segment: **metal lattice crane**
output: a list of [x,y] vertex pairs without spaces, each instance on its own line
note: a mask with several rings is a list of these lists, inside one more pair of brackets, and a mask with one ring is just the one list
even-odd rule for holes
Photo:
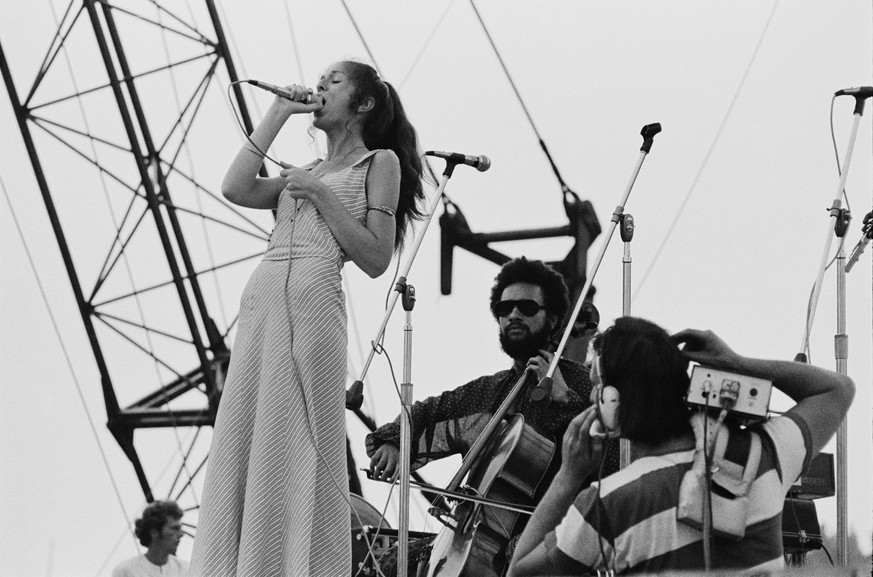
[[[237,79],[215,4],[206,0],[203,18],[210,29],[196,25],[194,13],[183,18],[152,2],[81,1],[69,3],[35,78],[19,92],[1,44],[0,67],[99,372],[109,429],[131,462],[147,500],[153,500],[153,487],[133,439],[137,429],[198,428],[213,425],[230,354],[226,340],[235,320],[216,322],[221,293],[217,278],[236,265],[258,257],[269,231],[233,208],[197,178],[197,174],[212,174],[207,164],[191,155],[194,147],[208,147],[215,119],[203,112],[226,97],[216,78],[223,73],[230,83]],[[176,434],[187,478],[179,472],[172,488],[182,494],[205,463],[189,468],[187,463],[197,438],[196,432],[185,450]],[[253,128],[239,85],[232,84],[239,118],[248,133]],[[148,38],[155,41],[149,54],[129,54],[125,46]],[[42,159],[56,152],[63,154],[75,168],[47,165]],[[87,222],[71,216],[71,204],[86,210]],[[129,402],[120,401],[121,391],[137,391]],[[209,242],[232,236],[243,240],[225,240],[217,250]]]

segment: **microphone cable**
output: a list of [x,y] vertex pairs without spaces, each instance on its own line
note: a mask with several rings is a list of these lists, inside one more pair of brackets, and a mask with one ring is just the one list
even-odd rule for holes
[[273,158],[253,142],[242,121],[238,110],[234,105],[230,91],[232,86],[249,82],[246,80],[237,80],[229,83],[226,88],[227,96],[230,106],[241,132],[251,146],[255,149],[249,151],[255,154],[259,154],[264,158],[272,162],[280,168],[285,168],[282,162]]
[[[851,223],[851,216],[850,201],[848,193],[845,186],[841,192],[842,199],[844,199],[846,204],[845,212],[846,216],[845,228],[842,235],[838,236],[839,243],[833,255],[830,260],[824,268],[824,272],[828,270],[833,266],[842,250],[844,249],[846,240]],[[813,282],[808,299],[805,318],[804,333],[805,350],[799,352],[806,355],[806,359],[811,365],[811,349],[810,342],[811,332],[810,319],[814,313],[813,308],[814,305],[813,300],[815,293],[815,282]],[[831,140],[835,157],[838,177],[842,177],[842,169],[840,163],[840,158],[835,136],[834,119],[834,105],[836,98],[835,94],[831,99],[830,106],[829,121]],[[837,227],[843,226],[841,223],[837,222]]]
[[[606,554],[603,541],[602,528],[601,512],[605,513],[605,509],[602,505],[601,488],[607,453],[607,442],[611,437],[608,431],[603,441],[603,449],[600,460],[600,464],[598,469],[597,486],[595,502],[595,520],[599,547],[602,561],[606,571],[606,576],[609,577],[616,575],[615,534],[611,535],[612,539],[612,555],[610,559]],[[600,576],[600,569],[596,572]]]

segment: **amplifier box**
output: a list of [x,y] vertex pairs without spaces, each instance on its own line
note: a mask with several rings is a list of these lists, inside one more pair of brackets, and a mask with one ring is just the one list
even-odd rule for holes
[[823,542],[815,505],[812,501],[788,498],[784,501],[782,517],[782,531],[783,545],[786,553],[803,552],[815,549],[819,549],[823,546]]
[[761,421],[767,418],[772,386],[772,382],[768,380],[710,368],[699,365],[692,367],[691,381],[687,398],[688,403],[702,408],[705,407],[717,411],[721,409],[720,399],[722,394],[729,394],[736,398],[736,402],[730,412],[744,420],[753,421]]
[[809,467],[792,486],[789,492],[790,497],[808,500],[825,497],[831,497],[835,495],[834,455],[830,453],[819,453],[810,463]]

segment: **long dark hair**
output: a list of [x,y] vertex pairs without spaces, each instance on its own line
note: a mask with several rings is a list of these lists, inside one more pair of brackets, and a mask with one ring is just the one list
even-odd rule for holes
[[619,317],[614,324],[592,340],[592,348],[600,355],[602,385],[615,387],[620,392],[619,421],[622,437],[649,445],[655,445],[690,432],[690,411],[684,401],[689,387],[688,362],[665,330],[646,320],[634,317]]
[[412,220],[421,218],[424,214],[419,206],[424,198],[422,182],[423,170],[421,158],[418,151],[418,143],[415,129],[409,121],[396,91],[389,83],[382,80],[374,68],[364,63],[355,61],[343,61],[343,67],[355,87],[351,104],[354,109],[372,97],[375,103],[364,124],[362,134],[364,143],[370,150],[379,149],[391,149],[399,159],[401,175],[400,190],[396,216],[395,250],[399,250],[403,245],[406,230]]

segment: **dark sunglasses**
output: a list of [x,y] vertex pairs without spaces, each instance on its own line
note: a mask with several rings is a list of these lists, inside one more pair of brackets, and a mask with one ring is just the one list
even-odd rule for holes
[[516,307],[521,314],[527,317],[533,316],[546,307],[533,300],[525,299],[523,300],[505,300],[497,302],[494,306],[493,311],[499,317],[503,317],[508,316]]

